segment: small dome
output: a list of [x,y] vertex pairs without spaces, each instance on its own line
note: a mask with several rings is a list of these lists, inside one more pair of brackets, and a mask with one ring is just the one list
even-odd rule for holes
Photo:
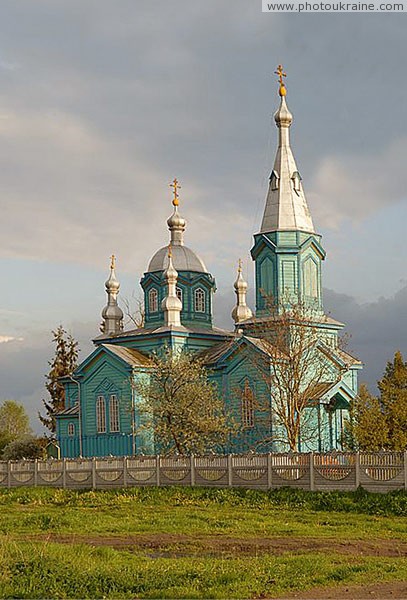
[[[186,246],[174,246],[172,248],[172,261],[174,266],[177,271],[190,271],[194,272],[207,273],[207,270],[202,260],[198,257],[196,253]],[[168,265],[168,246],[165,246],[157,251],[150,261],[147,271],[150,272],[163,271],[167,269]]]
[[179,214],[177,210],[176,209],[172,215],[171,215],[167,221],[167,224],[170,230],[174,228],[179,228],[184,230],[186,226],[186,220]]

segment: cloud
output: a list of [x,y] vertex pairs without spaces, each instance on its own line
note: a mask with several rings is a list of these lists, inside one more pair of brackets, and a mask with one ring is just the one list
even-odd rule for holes
[[401,350],[407,361],[407,343],[405,317],[407,313],[407,286],[405,286],[395,294],[387,298],[383,297],[373,302],[359,304],[352,296],[345,294],[339,294],[331,290],[325,290],[325,307],[336,318],[346,324],[346,329],[351,335],[349,350],[364,362],[364,368],[359,377],[359,381],[366,381],[372,390],[376,391],[376,383],[383,374],[387,362],[391,360],[397,350]]
[[407,152],[407,138],[401,138],[394,141],[382,151],[363,155],[359,153],[339,156],[332,155],[324,157],[317,167],[308,195],[315,216],[318,223],[325,227],[337,229],[346,221],[361,222],[384,207],[406,200],[406,189],[403,183],[404,163],[404,158]]
[[4,343],[8,343],[14,341],[23,341],[24,338],[20,337],[17,338],[12,336],[0,335],[0,344]]

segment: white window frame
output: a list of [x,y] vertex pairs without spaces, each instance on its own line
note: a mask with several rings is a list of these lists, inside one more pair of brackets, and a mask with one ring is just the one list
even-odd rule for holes
[[158,312],[158,290],[155,288],[151,288],[148,293],[148,308],[150,313],[154,313]]
[[176,286],[176,294],[178,298],[181,301],[181,305],[183,302],[183,289],[178,286]]
[[75,424],[71,422],[68,424],[67,430],[68,436],[74,436],[75,434]]
[[98,395],[96,403],[96,426],[98,434],[106,433],[106,404],[104,395]]
[[195,312],[201,313],[205,313],[206,311],[206,294],[205,290],[201,288],[198,288],[194,290],[194,308]]
[[119,401],[116,394],[111,394],[109,400],[109,431],[112,433],[118,433],[120,430],[119,405]]

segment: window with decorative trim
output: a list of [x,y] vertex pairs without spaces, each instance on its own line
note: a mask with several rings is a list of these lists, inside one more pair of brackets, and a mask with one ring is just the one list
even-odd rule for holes
[[243,386],[241,397],[241,414],[242,426],[245,428],[250,428],[254,427],[254,394],[252,388],[248,379],[245,379]]
[[68,436],[74,436],[75,434],[75,427],[74,423],[68,423],[67,432],[68,432]]
[[205,304],[206,296],[205,291],[201,288],[197,288],[194,293],[194,306],[195,312],[199,312],[204,313],[205,311]]
[[176,290],[176,294],[178,298],[181,302],[182,304],[183,300],[183,290],[179,287],[177,285]]
[[97,433],[106,433],[106,409],[105,400],[104,396],[98,396],[96,404],[96,415]]
[[151,288],[148,294],[148,303],[149,313],[153,313],[158,311],[158,292],[156,288]]
[[118,399],[116,395],[111,395],[109,402],[109,428],[110,432],[114,433],[115,432],[119,432],[119,404]]

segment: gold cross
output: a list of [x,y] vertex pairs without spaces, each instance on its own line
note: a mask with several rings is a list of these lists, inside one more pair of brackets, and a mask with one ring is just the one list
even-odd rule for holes
[[274,73],[278,75],[278,77],[280,85],[279,90],[279,94],[280,96],[284,96],[286,95],[286,91],[285,84],[283,78],[287,76],[287,75],[283,70],[283,69],[282,64],[278,65],[277,69]]
[[241,273],[242,271],[242,259],[239,259],[238,264],[238,273]]
[[179,204],[179,197],[178,190],[182,188],[181,187],[178,182],[177,178],[174,178],[173,182],[170,184],[168,185],[173,188],[173,198],[172,203],[174,206],[178,206]]
[[116,258],[115,255],[112,255],[111,258],[111,263],[110,267],[112,270],[115,269]]

